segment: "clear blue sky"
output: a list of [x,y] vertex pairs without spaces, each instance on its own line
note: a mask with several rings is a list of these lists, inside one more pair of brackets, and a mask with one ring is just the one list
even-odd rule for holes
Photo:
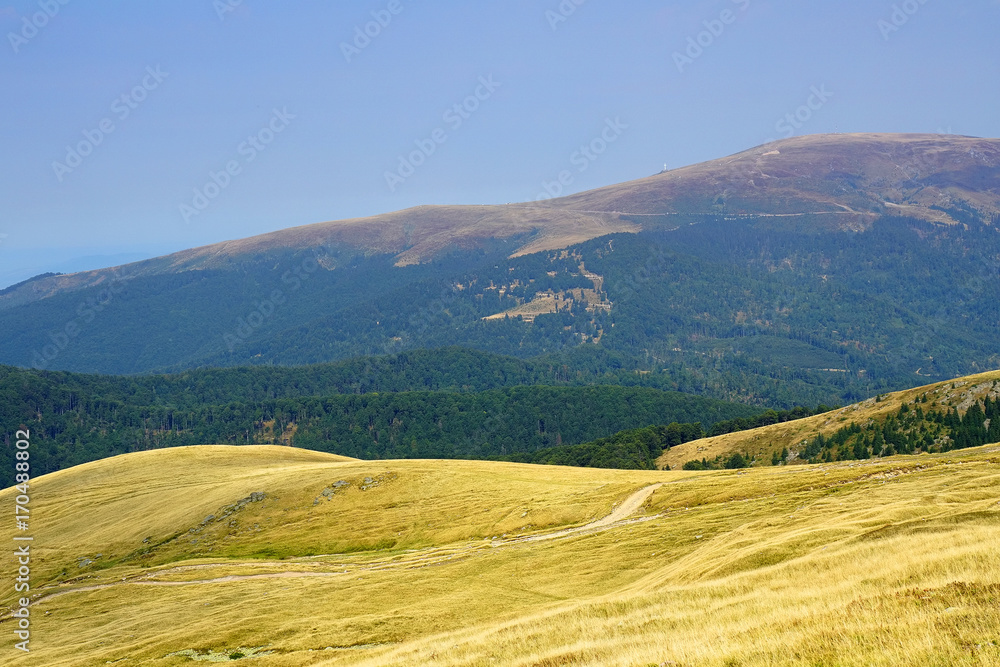
[[[942,132],[999,137],[1000,0],[627,0],[342,1],[182,0],[155,3],[96,0],[0,1],[0,82],[0,184],[0,286],[37,273],[166,252],[301,224],[380,213],[426,203],[500,203],[535,199],[565,169],[573,175],[567,194],[737,152],[789,133],[858,132]],[[600,155],[576,152],[603,135],[614,139]],[[434,152],[400,168],[400,157],[421,149]],[[804,121],[778,123],[797,110]],[[375,37],[355,38],[365,27]]]

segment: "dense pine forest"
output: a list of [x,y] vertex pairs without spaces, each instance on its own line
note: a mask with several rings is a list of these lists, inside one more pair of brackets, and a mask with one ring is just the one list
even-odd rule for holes
[[[403,354],[338,364],[292,368],[264,367],[193,371],[171,376],[98,376],[0,367],[1,427],[6,434],[32,422],[32,468],[37,475],[116,454],[163,447],[208,444],[285,444],[361,458],[491,458],[589,442],[628,429],[673,422],[710,424],[754,417],[756,408],[656,388],[609,385],[557,386],[560,369],[467,350],[452,349]],[[6,441],[2,458],[13,460],[13,443]],[[540,383],[552,376],[552,385]]]
[[953,408],[946,411],[924,409],[919,401],[912,407],[904,404],[896,415],[891,416],[881,423],[851,424],[842,428],[831,436],[817,435],[803,450],[800,457],[812,463],[859,459],[925,452],[944,452],[1000,442],[1000,401],[986,397],[982,405],[977,402],[972,404],[962,416]]

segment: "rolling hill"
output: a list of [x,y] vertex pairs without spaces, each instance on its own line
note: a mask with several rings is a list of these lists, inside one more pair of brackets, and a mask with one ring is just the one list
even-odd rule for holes
[[[767,463],[778,452],[787,451],[789,462],[800,462],[820,456],[825,448],[834,457],[838,452],[832,450],[839,432],[844,445],[857,443],[867,437],[866,450],[857,457],[842,447],[842,453],[849,458],[868,458],[884,448],[909,445],[919,451],[945,451],[969,446],[956,437],[965,431],[981,432],[980,439],[986,442],[1000,441],[1000,420],[983,412],[984,402],[1000,400],[1000,371],[993,371],[870,398],[860,403],[810,417],[692,441],[673,447],[657,460],[658,465],[679,468],[686,462],[700,459],[721,460],[737,452],[749,459]],[[976,423],[965,423],[966,429],[959,428],[966,417]],[[876,438],[879,444],[873,448],[872,443]],[[960,419],[949,418],[952,413]]]
[[[181,666],[207,659],[253,665],[633,665],[916,664],[983,665],[1000,661],[1000,616],[996,605],[1000,536],[996,446],[937,455],[740,471],[672,472],[615,471],[461,461],[359,461],[283,447],[204,447],[127,454],[48,475],[31,481],[31,654],[8,651],[4,664],[51,667],[108,664]],[[15,594],[8,586],[1,598],[0,628],[10,635]],[[18,490],[0,491],[0,502],[11,507]],[[10,543],[14,523],[5,521],[0,537]]]

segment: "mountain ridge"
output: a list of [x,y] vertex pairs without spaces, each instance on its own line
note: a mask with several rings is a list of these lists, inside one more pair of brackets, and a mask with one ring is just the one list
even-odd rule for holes
[[391,254],[397,267],[425,263],[451,248],[466,250],[480,247],[489,239],[513,242],[510,257],[563,248],[613,233],[633,233],[672,224],[657,216],[724,215],[739,217],[808,217],[834,228],[860,230],[884,213],[901,214],[939,224],[958,224],[961,213],[974,211],[988,218],[1000,214],[1000,140],[950,135],[904,134],[848,134],[793,137],[758,146],[729,156],[668,171],[644,178],[545,201],[500,205],[420,206],[375,216],[301,225],[242,239],[220,242],[121,266],[31,280],[0,297],[0,309],[26,303],[63,291],[105,284],[110,281],[173,272],[225,267],[236,258],[278,249],[295,250],[324,246],[348,248],[363,255]]
[[0,296],[0,364],[91,373],[175,372],[206,366],[299,365],[457,346],[523,359],[555,358],[565,375],[632,383],[624,375],[647,379],[655,385],[765,407],[852,403],[878,393],[996,368],[1000,281],[1000,140],[928,135],[818,135],[775,142],[723,159],[557,200],[489,207],[422,207],[367,220],[323,223],[191,250],[109,270],[36,279]]

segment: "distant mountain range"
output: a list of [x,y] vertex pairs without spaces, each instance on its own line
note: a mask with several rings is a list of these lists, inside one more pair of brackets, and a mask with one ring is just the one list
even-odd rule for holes
[[[894,214],[945,224],[960,222],[973,211],[988,217],[1000,214],[1000,140],[936,134],[842,134],[805,136],[772,142],[728,157],[660,173],[644,179],[541,202],[495,206],[423,206],[378,216],[306,225],[234,241],[213,244],[117,268],[122,277],[154,275],[188,270],[230,267],[276,249],[297,251],[327,247],[348,247],[369,255],[393,254],[396,266],[427,262],[451,250],[484,247],[499,239],[513,244],[511,256],[563,248],[615,232],[637,232],[671,225],[659,216],[712,215],[806,218],[836,229],[864,229],[881,215]],[[99,283],[114,272],[100,269],[34,285],[30,293],[7,298],[14,302]],[[645,221],[630,216],[653,216]]]
[[554,359],[581,378],[627,373],[655,387],[705,393],[718,398],[778,406],[841,402],[1000,366],[996,343],[1000,256],[1000,140],[940,135],[855,134],[800,137],[767,144],[732,156],[622,184],[543,202],[497,206],[426,206],[369,218],[315,224],[199,248],[109,269],[39,278],[0,293],[0,363],[99,373],[177,371],[202,366],[320,363],[361,356],[457,345],[517,357]]

